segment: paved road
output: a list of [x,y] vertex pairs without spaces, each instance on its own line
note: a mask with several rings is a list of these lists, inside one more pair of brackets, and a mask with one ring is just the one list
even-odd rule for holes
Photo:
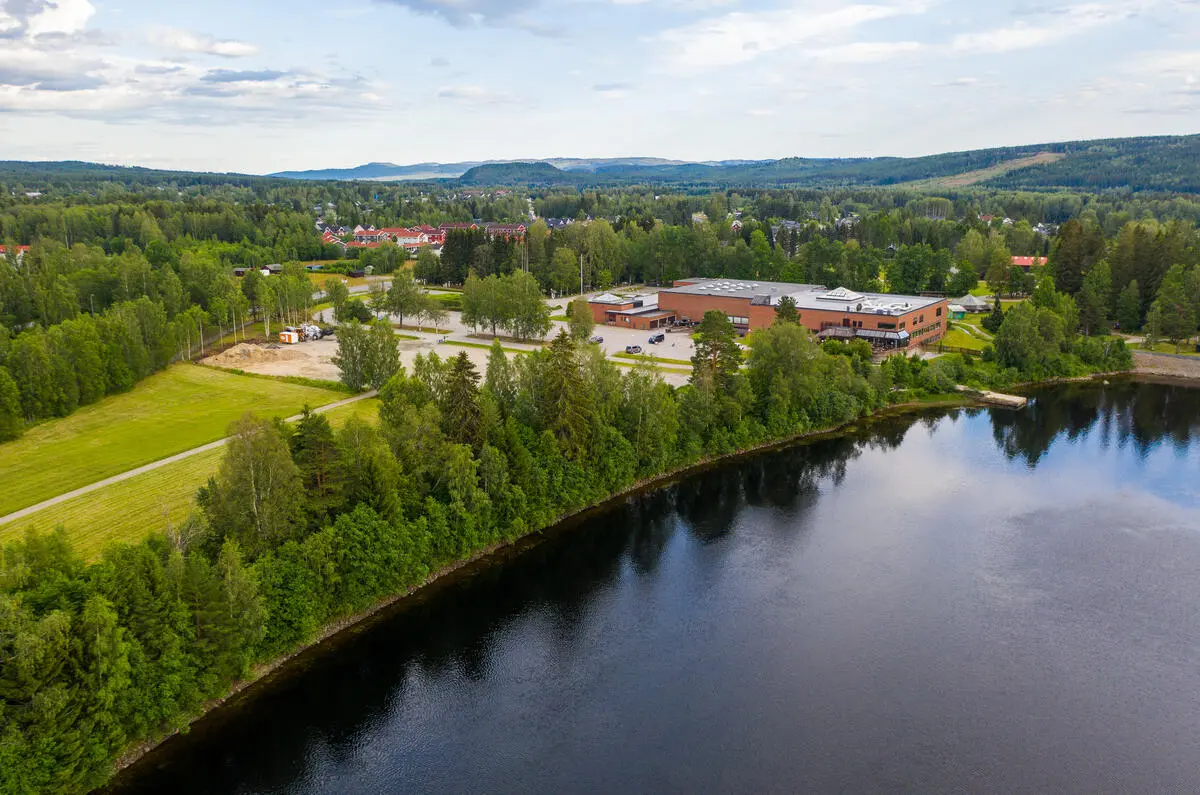
[[[178,461],[224,446],[229,441],[227,437],[168,457],[105,479],[60,495],[9,514],[0,518],[1,525],[27,517],[41,510],[100,489],[138,476]],[[376,395],[376,391],[372,391],[314,409],[314,413],[323,413]],[[299,421],[301,414],[286,418],[288,422]]]

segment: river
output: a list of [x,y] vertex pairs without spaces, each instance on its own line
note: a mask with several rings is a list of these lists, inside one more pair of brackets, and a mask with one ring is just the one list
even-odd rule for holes
[[142,760],[112,787],[118,793],[622,792],[1197,792],[1200,781],[1200,390],[1160,384],[1063,386],[1038,392],[1028,409],[939,411],[876,422],[844,436],[742,459],[601,512],[520,551],[470,568],[326,646]]

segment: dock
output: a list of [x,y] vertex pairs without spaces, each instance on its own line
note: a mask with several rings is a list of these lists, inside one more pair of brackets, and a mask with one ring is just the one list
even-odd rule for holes
[[970,394],[982,402],[1004,408],[1019,409],[1025,408],[1028,402],[1027,397],[1010,395],[959,385],[955,390],[961,393]]

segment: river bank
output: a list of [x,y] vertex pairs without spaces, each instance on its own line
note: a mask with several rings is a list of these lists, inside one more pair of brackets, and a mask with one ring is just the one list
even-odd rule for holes
[[421,584],[382,599],[364,610],[329,623],[310,641],[275,659],[255,666],[247,679],[234,684],[226,695],[210,702],[184,725],[162,736],[142,742],[131,748],[116,761],[109,781],[166,743],[222,709],[236,703],[287,670],[294,663],[342,635],[365,628],[370,622],[401,602],[449,580],[456,574],[469,572],[475,566],[492,564],[501,556],[515,555],[549,535],[564,532],[615,505],[642,494],[664,488],[684,478],[706,472],[740,459],[837,436],[864,425],[919,411],[984,406],[981,402],[968,395],[954,394],[894,404],[841,425],[818,429],[718,456],[711,457],[635,482],[626,488],[603,499],[560,516],[544,527],[536,529],[513,541],[492,545],[430,574]]
[[[1200,497],[1178,455],[1200,451],[1200,391],[1109,377],[1108,382],[1038,389],[1028,410],[924,410],[845,431],[829,440],[742,459],[620,504],[579,524],[567,523],[444,578],[284,668],[272,682],[178,738],[114,784],[112,795],[204,795],[211,792],[572,792],[912,790],[1087,791],[1196,791],[1198,752],[1186,739],[1196,716],[1177,694],[1196,690],[1194,604],[1200,544],[1194,533]],[[887,516],[866,523],[863,512],[882,504]]]
[[[510,542],[493,545],[429,575],[420,585],[380,600],[367,609],[327,624],[312,640],[269,662],[255,666],[250,677],[232,686],[226,695],[209,703],[184,726],[163,736],[138,744],[121,757],[114,766],[114,775],[128,768],[173,738],[223,708],[238,702],[289,669],[291,664],[319,650],[339,636],[366,628],[372,620],[403,601],[449,580],[456,574],[468,574],[477,566],[489,566],[508,556],[517,555],[546,536],[564,532],[615,505],[642,494],[664,488],[681,479],[706,472],[740,459],[841,435],[865,425],[902,415],[928,410],[971,407],[983,407],[983,403],[971,395],[955,394],[895,404],[842,425],[818,429],[723,455],[709,458],[633,483],[628,487],[597,502],[562,515],[547,525]],[[1114,374],[1098,375],[1069,380],[1073,382],[1103,379]]]
[[1200,380],[1200,356],[1190,356],[1153,353],[1146,351],[1141,351],[1134,349],[1133,354],[1135,366],[1135,373],[1193,380]]

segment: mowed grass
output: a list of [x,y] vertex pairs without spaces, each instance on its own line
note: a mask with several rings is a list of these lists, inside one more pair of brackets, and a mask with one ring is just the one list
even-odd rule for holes
[[293,416],[307,403],[315,407],[346,398],[343,392],[243,376],[204,366],[181,364],[143,380],[128,393],[112,396],[62,419],[45,422],[28,430],[19,440],[0,445],[0,472],[5,473],[0,494],[0,516],[137,467],[224,437],[230,423],[248,411],[264,416]]
[[953,347],[969,349],[970,350],[981,351],[986,347],[987,343],[973,336],[958,328],[951,328],[946,333],[941,341],[944,345]]
[[[44,533],[61,525],[67,530],[77,552],[90,560],[98,558],[107,542],[136,543],[149,534],[165,532],[168,527],[179,527],[193,509],[196,492],[218,470],[225,448],[216,448],[164,466],[160,468],[47,508],[23,519],[0,526],[0,545],[21,538],[30,527]],[[378,421],[378,399],[367,399],[331,410],[325,414],[335,427],[341,427],[352,417],[374,423]]]

